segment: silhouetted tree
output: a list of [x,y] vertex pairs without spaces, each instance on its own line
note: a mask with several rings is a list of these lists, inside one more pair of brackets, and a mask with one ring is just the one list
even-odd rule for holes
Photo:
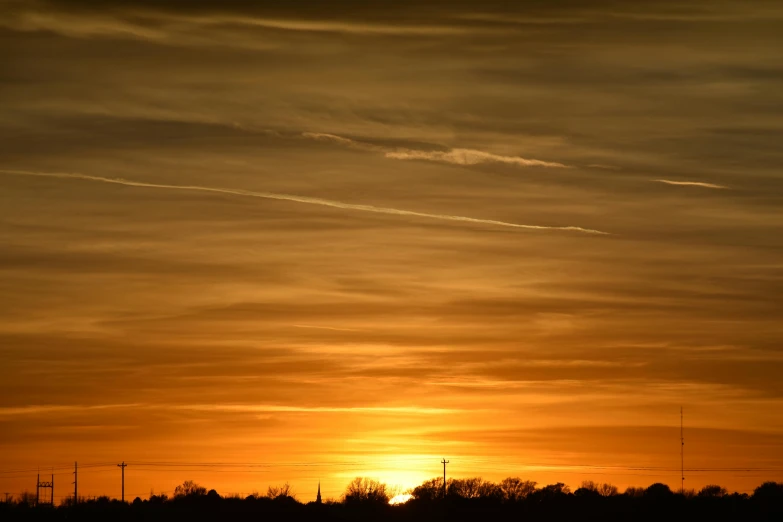
[[31,506],[35,505],[36,495],[28,491],[23,491],[19,496],[16,501],[17,505]]
[[597,490],[597,485],[591,481],[583,481],[581,487],[577,489],[574,493],[575,496],[580,497],[596,497],[596,498],[601,496]]
[[540,489],[535,492],[540,498],[548,499],[560,496],[569,494],[570,490],[569,486],[558,482],[558,483],[547,485]]
[[280,486],[269,486],[267,492],[266,497],[272,499],[295,499],[296,496],[292,487],[287,481],[286,483]]
[[188,480],[177,486],[174,491],[174,497],[178,498],[190,496],[202,496],[207,494],[206,488],[199,485],[193,481]]
[[783,501],[783,483],[771,482],[765,482],[754,490],[753,498],[755,499],[774,500]]
[[[631,520],[642,522],[692,520],[760,522],[783,521],[783,483],[770,482],[760,485],[752,498],[745,494],[726,495],[726,489],[715,485],[707,486],[693,497],[675,494],[664,484],[654,484],[647,488],[629,488],[624,496],[614,496],[615,487],[586,480],[572,497],[563,483],[550,484],[536,491],[533,483],[510,477],[499,484],[477,478],[455,479],[449,482],[452,491],[442,500],[442,480],[432,479],[414,489],[416,500],[398,508],[386,507],[391,493],[386,485],[371,479],[357,478],[347,486],[343,503],[326,502],[318,506],[301,504],[291,497],[278,495],[291,487],[272,487],[270,497],[285,499],[278,501],[252,495],[243,500],[235,495],[222,497],[214,489],[203,495],[201,486],[187,481],[177,492],[185,496],[196,494],[190,501],[169,501],[165,495],[151,495],[149,502],[136,498],[131,504],[104,497],[73,505],[35,507],[16,503],[0,503],[0,519],[4,522],[102,522],[106,520],[121,522],[161,522],[180,519],[196,522],[220,520],[239,521],[293,521],[356,522],[368,520],[383,522],[420,522],[438,520],[469,522],[485,520],[540,522],[554,522],[569,520],[602,520],[608,522]],[[606,498],[600,497],[602,491],[610,492]],[[426,499],[434,500],[434,504],[421,501]]]
[[700,490],[697,494],[698,497],[717,498],[723,497],[728,495],[728,491],[724,488],[718,485],[707,485]]
[[593,481],[583,481],[581,487],[573,493],[578,496],[601,496],[606,497],[618,495],[618,490],[616,486],[606,483],[597,483]]
[[618,488],[611,484],[607,483],[603,483],[597,486],[597,490],[600,495],[604,497],[609,497],[618,495]]
[[347,486],[344,497],[346,503],[388,504],[390,498],[386,484],[380,482],[374,479],[357,477]]
[[669,487],[670,486],[660,483],[654,483],[645,490],[644,496],[655,499],[662,499],[667,498],[673,496],[673,493]]
[[168,501],[168,497],[166,494],[162,494],[158,495],[151,494],[149,500],[150,503],[162,504]]
[[488,481],[486,481],[479,477],[474,478],[456,479],[449,480],[447,484],[447,496],[469,499],[486,498],[502,498],[502,491],[498,485]]
[[645,488],[629,486],[623,494],[625,496],[632,497],[632,498],[644,496],[645,492]]
[[508,477],[499,484],[503,500],[509,502],[517,502],[522,500],[535,491],[537,483],[533,481],[524,481],[517,477]]
[[439,477],[433,479],[426,481],[413,489],[411,492],[413,499],[425,501],[429,501],[443,497],[443,479]]

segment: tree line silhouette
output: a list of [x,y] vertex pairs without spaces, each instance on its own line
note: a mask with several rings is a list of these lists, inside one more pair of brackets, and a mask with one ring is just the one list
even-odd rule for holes
[[[666,484],[657,483],[645,488],[630,487],[621,493],[611,484],[586,481],[574,491],[561,482],[540,487],[535,482],[512,476],[497,483],[479,478],[449,479],[445,486],[441,477],[429,480],[404,493],[371,478],[358,477],[349,483],[340,499],[322,502],[301,502],[290,485],[270,486],[265,495],[254,493],[245,497],[235,494],[221,495],[192,481],[186,481],[176,487],[172,497],[151,494],[145,501],[138,497],[130,503],[104,497],[93,499],[64,499],[59,506],[35,505],[35,496],[26,492],[0,505],[0,520],[82,521],[103,520],[129,521],[210,520],[309,520],[344,521],[375,520],[392,521],[455,520],[462,521],[485,520],[563,521],[578,520],[630,521],[675,520],[744,520],[783,521],[783,483],[767,482],[756,488],[753,494],[733,493],[718,485],[708,485],[698,491],[673,492]],[[408,501],[392,506],[389,501],[401,492]]]

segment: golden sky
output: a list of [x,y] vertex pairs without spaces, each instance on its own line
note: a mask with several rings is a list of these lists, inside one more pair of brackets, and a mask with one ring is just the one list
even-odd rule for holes
[[328,2],[112,1],[22,1],[0,3],[0,491],[35,490],[35,470],[55,467],[58,498],[71,492],[69,464],[80,461],[80,494],[120,496],[118,463],[126,460],[126,497],[167,491],[188,478],[224,493],[247,493],[289,480],[302,500],[310,500],[320,479],[325,497],[338,497],[351,477],[365,474],[405,488],[442,473],[440,458],[448,457],[450,476],[521,477],[540,483],[606,481],[619,485],[680,484],[680,405],[685,409],[686,488],[716,483],[741,492],[783,476],[783,95],[783,9],[776,1],[528,2]]

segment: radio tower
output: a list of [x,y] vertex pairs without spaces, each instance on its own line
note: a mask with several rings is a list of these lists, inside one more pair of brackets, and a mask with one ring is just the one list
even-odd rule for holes
[[684,472],[684,443],[683,420],[683,410],[681,406],[681,494],[684,494],[684,479],[685,481]]

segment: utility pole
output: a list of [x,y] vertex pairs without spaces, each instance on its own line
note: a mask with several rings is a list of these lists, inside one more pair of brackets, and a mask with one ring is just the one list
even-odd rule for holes
[[684,494],[684,479],[685,481],[684,472],[684,442],[683,419],[683,409],[681,406],[681,494],[685,495]]
[[9,503],[10,492],[6,492],[4,493],[5,497],[5,502],[6,504]]
[[451,461],[449,461],[444,458],[441,463],[443,464],[443,495],[444,499],[445,499],[447,491],[446,480],[446,465]]
[[121,499],[124,504],[124,474],[125,468],[128,465],[123,462],[125,461],[121,462],[123,463],[116,465],[121,468],[122,472],[122,495]]
[[54,473],[52,473],[50,482],[41,482],[40,477],[40,473],[38,473],[36,493],[36,505],[39,505],[41,500],[41,489],[51,489],[51,494],[49,499],[49,503],[54,506]]
[[75,462],[74,479],[73,486],[74,484],[74,496],[73,505],[76,505],[78,502],[78,464],[79,463]]

